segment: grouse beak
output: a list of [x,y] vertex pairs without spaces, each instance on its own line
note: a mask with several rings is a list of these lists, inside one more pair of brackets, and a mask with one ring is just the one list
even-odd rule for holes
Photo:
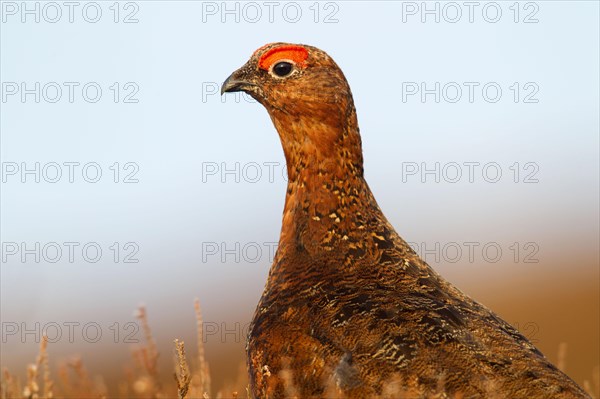
[[251,87],[256,85],[244,79],[241,75],[240,70],[237,70],[230,75],[223,83],[221,89],[221,95],[225,93],[232,92],[247,91]]

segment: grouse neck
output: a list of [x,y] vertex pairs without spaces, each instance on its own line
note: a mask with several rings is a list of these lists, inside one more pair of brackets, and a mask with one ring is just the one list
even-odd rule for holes
[[350,94],[339,101],[314,104],[309,102],[302,105],[297,104],[289,105],[284,108],[266,106],[269,114],[279,135],[286,161],[289,182],[299,181],[302,177],[299,175],[304,172],[304,180],[311,180],[311,175],[328,172],[336,177],[343,178],[350,176],[363,176],[363,164],[362,147],[355,108]]
[[362,157],[359,165],[355,159],[347,159],[348,151],[340,146],[338,156],[327,159],[320,159],[316,153],[307,154],[300,149],[286,154],[288,169],[288,180],[280,241],[279,245],[303,249],[313,254],[323,250],[341,250],[347,246],[348,242],[357,240],[360,234],[366,232],[365,223],[381,213],[362,174]]

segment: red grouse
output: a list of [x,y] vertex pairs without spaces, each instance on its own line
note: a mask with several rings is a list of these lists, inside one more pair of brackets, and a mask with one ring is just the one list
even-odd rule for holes
[[263,294],[252,321],[247,343],[251,394],[256,398],[431,398],[589,398],[580,387],[548,361],[522,334],[491,311],[469,297],[445,280],[426,264],[396,232],[380,209],[363,176],[363,159],[356,113],[350,88],[340,68],[325,51],[306,45],[272,43],[259,48],[246,64],[229,76],[222,86],[222,92],[245,91],[266,108],[279,134],[287,163],[288,183],[279,245]]

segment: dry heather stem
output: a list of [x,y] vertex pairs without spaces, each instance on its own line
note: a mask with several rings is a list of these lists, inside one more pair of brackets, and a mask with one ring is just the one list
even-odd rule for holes
[[[93,383],[89,376],[89,374],[84,366],[82,361],[79,357],[75,357],[67,363],[68,367],[72,369],[74,373],[77,378],[76,384],[72,384],[68,381],[66,382],[70,383],[69,388],[71,391],[76,393],[76,397],[80,398],[91,397],[94,391],[93,387]],[[68,374],[68,369],[66,371]]]
[[39,387],[37,381],[37,367],[34,363],[27,366],[27,382],[25,387],[23,391],[23,397],[30,399],[34,399],[38,398]]
[[178,394],[178,399],[185,399],[189,389],[189,385],[191,380],[191,377],[186,359],[185,354],[184,342],[177,339],[173,342],[175,343],[177,360],[176,364],[176,368],[175,379],[177,384]]
[[9,371],[5,368],[3,372],[3,377],[1,387],[1,392],[0,394],[2,398],[10,399],[17,398],[17,392],[21,392],[19,388],[18,383],[15,378],[11,375]]
[[38,375],[39,369],[43,367],[43,389],[41,398],[50,399],[53,397],[53,382],[50,377],[50,372],[48,362],[47,348],[48,340],[46,336],[44,335],[41,340],[39,353],[35,364],[30,364],[27,368],[27,384],[23,391],[23,397],[30,399],[36,399],[40,398],[39,392]]
[[600,398],[600,366],[596,366],[592,372],[592,382],[586,379],[583,383],[584,390],[594,399]]
[[197,328],[198,369],[194,376],[197,380],[197,384],[199,392],[203,393],[203,396],[207,396],[210,391],[210,374],[208,364],[205,359],[203,327],[203,322],[199,298],[195,298],[194,305]]
[[567,371],[566,370],[567,348],[568,350],[567,343],[563,342],[559,344],[557,358],[557,365],[556,363],[557,368],[563,372]]
[[37,361],[37,366],[43,368],[43,398],[48,399],[53,398],[53,381],[51,380],[47,349],[48,340],[47,336],[43,335],[40,346],[40,350]]
[[143,368],[147,373],[151,380],[153,388],[154,397],[160,396],[161,387],[158,369],[158,358],[159,354],[157,348],[156,343],[153,337],[151,329],[149,325],[145,306],[140,305],[136,317],[140,320],[146,341],[146,345],[139,353]]

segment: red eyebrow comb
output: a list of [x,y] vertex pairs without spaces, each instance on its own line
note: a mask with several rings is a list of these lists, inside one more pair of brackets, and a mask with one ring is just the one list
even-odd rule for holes
[[[308,56],[308,51],[305,47],[296,45],[284,45],[282,46],[274,47],[261,56],[258,64],[261,69],[267,70],[276,62],[280,60],[291,60],[301,67],[305,67]],[[260,49],[257,52],[263,48],[267,46],[264,46]]]

